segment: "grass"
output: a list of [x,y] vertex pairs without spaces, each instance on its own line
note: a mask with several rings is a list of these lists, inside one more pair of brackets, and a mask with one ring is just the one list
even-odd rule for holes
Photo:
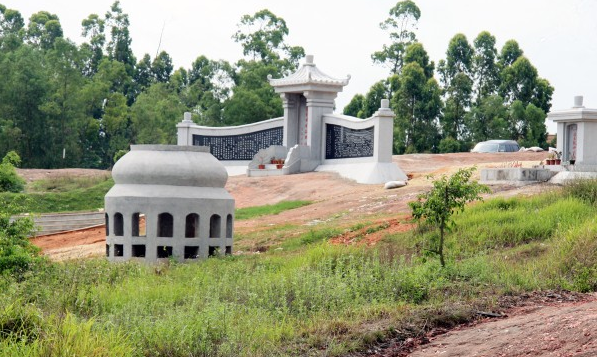
[[65,188],[55,188],[55,192],[14,193],[0,193],[0,205],[8,206],[9,201],[15,203],[25,211],[23,212],[40,213],[67,212],[96,210],[104,207],[104,196],[114,184],[112,178],[108,178],[100,182],[89,187],[74,188],[68,192]]
[[525,198],[497,199],[474,205],[457,217],[457,224],[447,237],[448,265],[443,270],[435,257],[427,255],[425,248],[436,234],[428,226],[419,231],[393,234],[373,248],[333,246],[326,240],[342,232],[341,227],[325,224],[308,228],[285,225],[243,236],[240,242],[247,246],[278,242],[283,249],[271,249],[262,253],[213,258],[195,263],[148,266],[136,263],[111,264],[101,259],[75,261],[57,264],[43,263],[20,280],[9,276],[0,277],[0,356],[90,355],[99,356],[339,356],[360,350],[393,336],[411,337],[436,326],[448,327],[471,319],[475,310],[492,310],[501,295],[546,289],[597,290],[597,207],[589,200],[564,192]]
[[80,189],[88,189],[109,180],[110,176],[107,172],[104,176],[81,177],[73,176],[60,176],[52,178],[33,181],[27,185],[26,192],[29,193],[68,192]]
[[309,205],[313,202],[307,201],[296,200],[294,201],[282,201],[278,203],[271,205],[256,206],[252,207],[242,208],[236,209],[235,214],[235,220],[245,220],[268,215],[276,215],[284,211],[301,207]]

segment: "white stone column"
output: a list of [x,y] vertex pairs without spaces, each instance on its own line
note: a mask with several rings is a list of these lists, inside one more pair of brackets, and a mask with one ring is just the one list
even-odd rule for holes
[[374,136],[374,160],[377,162],[383,162],[387,163],[392,162],[393,134],[393,127],[395,114],[389,107],[389,99],[382,99],[380,109],[372,115],[375,123]]
[[284,113],[284,118],[283,141],[282,145],[288,148],[292,147],[298,144],[298,135],[299,131],[298,124],[299,120],[298,119],[298,105],[297,100],[298,95],[289,93],[283,93],[280,95],[283,101]]
[[325,137],[325,129],[323,126],[323,115],[332,113],[334,106],[334,100],[337,96],[337,92],[317,92],[305,91],[303,94],[307,100],[308,122],[307,140],[306,144],[311,148],[311,159],[320,162],[325,158],[325,149],[324,145]]
[[177,145],[182,146],[189,145],[193,145],[192,141],[192,137],[189,132],[190,132],[190,126],[194,124],[191,118],[191,112],[185,112],[184,114],[183,121],[177,124]]

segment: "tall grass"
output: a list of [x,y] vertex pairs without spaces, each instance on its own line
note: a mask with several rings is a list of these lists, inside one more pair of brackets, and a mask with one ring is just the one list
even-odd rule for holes
[[[285,249],[254,255],[218,257],[195,263],[148,266],[133,263],[111,264],[103,260],[89,260],[44,265],[19,280],[4,275],[0,283],[0,354],[20,356],[78,355],[183,356],[292,356],[315,355],[337,356],[362,349],[399,331],[423,332],[433,325],[449,326],[470,319],[473,311],[481,307],[491,308],[500,295],[540,289],[571,289],[588,292],[597,289],[597,208],[580,199],[563,195],[550,194],[531,198],[496,199],[470,207],[457,218],[457,225],[448,238],[450,261],[445,269],[424,254],[425,238],[407,231],[372,249],[329,245],[326,240],[341,231],[338,227],[316,226],[286,241]],[[264,239],[284,231],[263,231],[264,237],[248,236],[243,239]]]

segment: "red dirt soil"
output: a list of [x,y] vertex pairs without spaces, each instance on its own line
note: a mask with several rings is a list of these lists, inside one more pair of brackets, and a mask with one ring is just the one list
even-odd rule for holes
[[[407,203],[413,200],[430,185],[425,176],[431,174],[439,175],[454,172],[459,168],[476,165],[480,168],[490,166],[504,166],[515,161],[521,162],[526,167],[536,165],[548,155],[545,153],[524,152],[487,154],[469,153],[445,154],[417,154],[394,156],[394,160],[405,172],[413,177],[407,186],[399,189],[385,190],[382,185],[363,185],[340,177],[333,173],[313,173],[259,178],[242,176],[229,177],[226,187],[234,198],[237,208],[272,204],[286,200],[312,200],[313,204],[281,213],[277,215],[234,222],[236,231],[241,233],[261,230],[279,224],[315,224],[332,219],[342,224],[351,225],[370,216],[374,219],[376,214],[395,214],[405,217],[409,212]],[[105,232],[102,227],[69,232],[32,239],[33,243],[41,247],[44,253],[52,259],[58,260],[103,255],[105,251]],[[59,176],[90,176],[105,175],[106,171],[98,170],[76,169],[44,170],[38,169],[23,169],[18,172],[28,181]],[[535,185],[526,187],[502,186],[497,189],[497,195],[516,195],[540,191],[548,187],[544,185]],[[362,244],[372,245],[387,231],[382,230],[367,237]],[[393,232],[410,228],[404,223],[390,221],[388,229]],[[351,243],[358,234],[353,237],[346,236],[334,242]]]

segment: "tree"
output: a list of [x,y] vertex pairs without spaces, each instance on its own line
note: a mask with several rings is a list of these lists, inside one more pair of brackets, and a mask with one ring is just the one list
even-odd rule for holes
[[362,113],[362,109],[364,104],[365,98],[362,94],[358,94],[354,95],[350,102],[344,107],[343,112],[344,115],[347,115],[360,118],[363,118]]
[[499,68],[497,62],[497,50],[495,46],[496,40],[488,31],[482,31],[473,42],[474,49],[473,68],[476,96],[475,103],[479,104],[481,100],[491,95],[496,94],[499,86]]
[[15,49],[23,43],[24,28],[25,24],[20,12],[16,10],[6,8],[5,6],[0,4],[0,49],[4,51],[10,51]]
[[392,99],[392,105],[396,113],[395,124],[394,147],[396,152],[403,153],[433,151],[438,142],[438,136],[437,119],[440,113],[441,105],[440,90],[435,78],[425,76],[425,70],[416,62],[411,62],[405,65],[399,77],[398,89]]
[[[444,244],[446,231],[451,229],[455,224],[453,218],[454,213],[463,212],[467,203],[475,201],[482,200],[481,193],[491,193],[490,189],[486,186],[482,185],[475,181],[471,181],[472,175],[476,168],[472,167],[467,169],[461,169],[449,177],[443,174],[440,178],[433,180],[433,188],[429,191],[418,195],[417,201],[409,202],[412,212],[413,217],[420,222],[423,218],[426,223],[433,225],[439,230],[439,242],[435,242],[435,247],[431,248],[430,252],[437,254],[440,259],[441,266],[445,268]],[[433,179],[433,175],[427,177]]]
[[442,128],[444,137],[449,137],[459,140],[463,140],[466,135],[466,128],[464,125],[464,119],[470,106],[471,102],[473,87],[473,82],[471,78],[474,52],[464,34],[457,34],[450,41],[446,54],[446,60],[440,61],[438,70],[441,76],[445,100],[445,107],[442,119]]
[[87,38],[88,38],[89,42],[82,45],[80,50],[89,52],[88,59],[84,73],[86,76],[90,77],[98,71],[99,64],[104,57],[104,49],[106,38],[104,31],[105,29],[105,20],[100,18],[97,14],[90,14],[87,18],[82,21],[82,28],[83,26],[82,35]]
[[20,136],[9,139],[16,141],[15,145],[8,149],[15,150],[21,153],[24,167],[44,167],[44,161],[48,152],[46,125],[46,117],[41,107],[45,100],[48,92],[49,84],[48,72],[45,67],[44,55],[41,50],[28,45],[23,45],[5,55],[0,63],[0,77],[4,80],[0,81],[0,111],[9,131],[14,133],[18,132]]
[[30,43],[44,50],[48,50],[52,48],[55,40],[63,36],[62,28],[57,15],[49,13],[45,11],[41,11],[34,14],[30,17],[26,35]]
[[[134,68],[136,61],[131,48],[132,39],[130,38],[129,27],[130,24],[128,14],[125,14],[120,6],[120,2],[117,0],[112,5],[110,9],[105,15],[105,24],[110,30],[110,40],[107,45],[107,52],[110,59],[123,63],[127,74],[131,79],[134,75]],[[130,96],[129,97],[129,103],[132,103]]]
[[[266,9],[258,12],[253,15],[244,15],[238,25],[239,29],[232,38],[243,46],[243,55],[250,56],[249,60],[243,59],[237,62],[235,73],[233,77],[235,86],[230,97],[224,100],[222,114],[223,122],[227,125],[236,125],[250,123],[282,115],[283,111],[281,99],[269,84],[268,76],[276,78],[286,75],[297,68],[299,59],[304,57],[304,49],[299,46],[291,46],[285,43],[285,37],[290,34],[285,21]],[[217,108],[209,96],[204,96],[213,109]],[[209,110],[210,116],[218,110]]]
[[[48,51],[46,55],[47,66],[52,74],[48,79],[48,94],[40,108],[45,115],[48,148],[46,157],[44,161],[44,167],[52,168],[76,166],[80,163],[81,150],[77,127],[85,118],[80,92],[87,79],[82,74],[83,61],[80,53],[75,44],[62,38],[55,40],[54,48]],[[63,160],[63,149],[66,155]]]
[[275,15],[270,11],[266,9],[257,12],[253,15],[244,15],[238,25],[239,29],[232,37],[236,42],[241,44],[243,48],[243,55],[248,56],[254,61],[258,60],[268,65],[272,64],[281,68],[281,74],[294,70],[298,66],[298,62],[300,58],[304,57],[304,49],[299,46],[291,46],[285,43],[285,37],[289,34],[289,30],[284,19]]
[[529,147],[534,146],[547,147],[546,139],[545,114],[542,110],[531,103],[525,106],[523,102],[517,100],[510,104],[508,122],[511,135],[511,138],[518,141],[523,146]]
[[414,31],[421,14],[420,10],[416,4],[411,0],[399,1],[395,6],[390,9],[388,18],[380,24],[380,28],[389,32],[390,38],[394,41],[388,46],[384,44],[381,51],[374,52],[371,56],[373,62],[385,65],[390,68],[390,74],[396,74],[400,72],[405,62],[403,57],[408,46],[416,41],[416,36]]
[[154,77],[157,82],[166,83],[168,82],[172,73],[173,69],[172,59],[169,54],[165,51],[161,51],[158,55],[153,61],[151,65],[151,71]]
[[15,214],[22,213],[22,209],[13,204],[6,206],[0,206],[0,275],[8,273],[19,278],[25,272],[32,269],[36,263],[44,261],[44,258],[39,255],[40,249],[36,247],[30,242],[29,238],[35,230],[33,220],[30,216],[13,218]]
[[147,90],[138,96],[136,101],[131,108],[131,114],[133,137],[133,141],[138,144],[176,144],[176,125],[180,120],[180,113],[184,112],[186,108],[181,102],[179,98],[173,90],[163,83],[156,83]]
[[508,119],[508,108],[504,103],[504,99],[497,95],[492,95],[481,98],[479,103],[472,107],[466,118],[466,124],[470,134],[470,140],[473,142],[485,141],[491,139],[512,138],[509,128]]
[[21,160],[18,154],[14,151],[10,151],[5,155],[0,164],[0,192],[14,192],[18,193],[23,191],[25,184],[25,180],[20,177],[17,173],[16,168],[20,164]]
[[500,88],[500,94],[505,98],[508,103],[512,103],[517,100],[521,101],[525,106],[531,103],[540,108],[547,113],[551,106],[551,97],[553,93],[553,89],[547,80],[538,77],[538,71],[525,56],[520,56],[511,65],[504,68],[501,75],[502,79],[502,84]]
[[504,45],[500,53],[499,59],[499,63],[502,68],[512,65],[516,60],[524,54],[515,40],[508,40]]

